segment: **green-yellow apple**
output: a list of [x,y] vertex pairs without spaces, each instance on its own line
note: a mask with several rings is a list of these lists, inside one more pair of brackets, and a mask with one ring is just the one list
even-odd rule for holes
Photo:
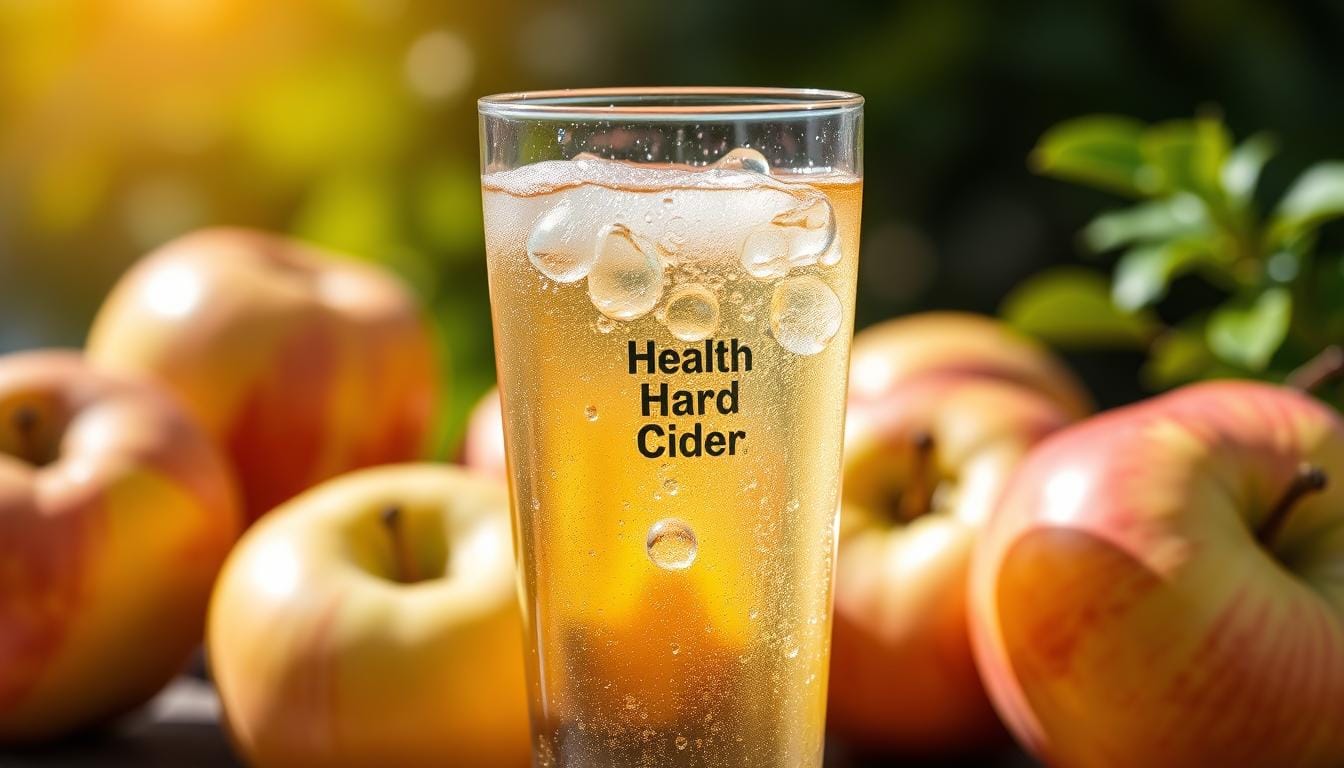
[[507,472],[500,397],[498,388],[491,388],[478,402],[473,409],[469,418],[462,454],[462,463],[474,470],[502,480],[507,479]]
[[210,609],[208,651],[231,735],[241,754],[257,768],[471,766],[475,768],[520,768],[529,764],[530,745],[524,659],[506,488],[497,481],[450,466],[402,465],[364,470],[337,478],[293,499],[252,527],[231,555],[221,575]]
[[1268,768],[1337,768],[1344,763],[1344,424],[1335,412],[1296,391],[1245,381],[1194,385],[1059,432],[1034,449],[1015,475],[982,539],[972,573],[973,636],[979,666],[998,709],[1022,743],[1051,765],[1072,768]]
[[971,553],[980,530],[1017,463],[1033,444],[1069,422],[1069,415],[1044,395],[1003,380],[955,374],[919,376],[893,387],[882,400],[853,406],[847,422],[844,468],[842,530],[837,567],[830,694],[830,730],[867,749],[929,756],[970,752],[1003,741],[1005,736],[976,672],[966,617],[966,589]]
[[242,523],[228,467],[207,437],[165,392],[93,370],[74,352],[29,352],[0,358],[0,743],[29,742],[55,737],[121,714],[148,699],[177,672],[200,639],[212,582]]
[[165,245],[134,267],[118,284],[97,316],[88,345],[90,360],[110,369],[152,376],[174,390],[219,443],[236,468],[249,518],[255,518],[309,486],[354,468],[418,458],[424,448],[437,389],[430,331],[409,289],[383,269],[263,233],[236,229],[200,230]]
[[850,403],[878,399],[905,380],[930,372],[955,373],[1007,380],[1043,393],[1077,419],[1092,413],[1093,403],[1086,390],[1064,364],[1037,342],[988,317],[960,312],[927,312],[886,321],[865,329],[855,337],[852,351],[850,381]]

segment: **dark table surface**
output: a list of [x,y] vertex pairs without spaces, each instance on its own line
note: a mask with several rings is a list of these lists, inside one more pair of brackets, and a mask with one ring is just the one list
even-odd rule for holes
[[[242,768],[218,726],[219,704],[209,683],[190,677],[182,677],[168,688],[142,712],[115,729],[56,746],[19,753],[0,752],[0,768]],[[845,754],[842,746],[836,746],[826,768],[914,768],[910,762],[860,758]],[[937,768],[1033,768],[1035,764],[1020,754],[1009,753],[997,760],[980,759],[954,764],[942,764]]]

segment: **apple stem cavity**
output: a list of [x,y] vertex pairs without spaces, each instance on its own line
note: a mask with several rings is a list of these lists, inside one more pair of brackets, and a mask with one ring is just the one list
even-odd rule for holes
[[15,409],[11,415],[11,425],[17,435],[18,450],[20,458],[36,466],[41,466],[47,463],[50,457],[46,456],[39,445],[38,440],[41,416],[37,409],[29,405],[21,405]]
[[936,445],[935,440],[929,432],[921,430],[912,436],[911,443],[914,453],[910,484],[900,498],[898,515],[902,521],[909,522],[928,513],[931,507],[934,488],[934,484],[930,476],[933,469],[933,458]]
[[422,581],[417,562],[412,553],[405,530],[403,509],[396,504],[385,507],[381,514],[381,520],[392,542],[397,581],[407,585]]
[[1291,483],[1256,531],[1256,537],[1263,547],[1271,547],[1299,501],[1306,496],[1324,490],[1328,483],[1328,476],[1320,466],[1304,462],[1297,469]]
[[1344,346],[1332,345],[1327,347],[1301,366],[1290,373],[1285,380],[1287,386],[1308,393],[1314,392],[1323,386],[1344,376]]

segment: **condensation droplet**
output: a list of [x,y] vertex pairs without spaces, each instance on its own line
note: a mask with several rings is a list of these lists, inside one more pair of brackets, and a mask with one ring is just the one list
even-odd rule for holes
[[795,645],[788,648],[785,653],[786,658],[793,659],[797,658],[800,652],[800,647]]
[[686,749],[689,743],[688,739],[683,735],[679,735],[675,737],[674,743],[677,749],[682,750]]
[[688,284],[675,289],[668,299],[664,315],[664,322],[669,331],[678,339],[689,342],[699,341],[709,337],[719,328],[720,312],[718,300],[714,293],[704,286],[697,284]]
[[588,291],[594,305],[603,314],[618,320],[629,320],[639,318],[651,311],[659,302],[663,289],[663,264],[650,245],[624,225],[612,224],[603,228],[597,238],[597,257],[588,274]]
[[676,643],[672,643],[670,646],[672,656],[679,655],[681,650],[680,646]]
[[738,147],[726,153],[713,164],[715,168],[747,171],[764,174],[770,174],[770,164],[766,157],[760,152],[754,149],[746,147]]
[[588,405],[585,409],[585,416],[589,422],[597,421],[599,416],[597,407],[593,405]]
[[579,224],[579,218],[568,201],[562,201],[544,214],[537,222],[528,238],[527,251],[529,260],[540,273],[558,283],[574,283],[588,275],[597,257],[593,241]]
[[823,350],[840,329],[843,316],[843,308],[837,295],[823,280],[811,275],[804,275],[783,280],[776,286],[771,299],[770,323],[773,336],[784,349],[799,355],[813,355]]
[[649,530],[646,542],[646,550],[651,561],[660,568],[671,571],[680,571],[689,568],[694,561],[698,550],[698,543],[693,531],[685,522],[672,518],[666,518],[653,524]]
[[675,479],[669,477],[664,480],[663,485],[663,492],[671,496],[675,496],[679,491],[679,485]]
[[637,698],[633,695],[625,695],[625,703],[626,709],[631,710],[635,710],[638,706],[638,702]]

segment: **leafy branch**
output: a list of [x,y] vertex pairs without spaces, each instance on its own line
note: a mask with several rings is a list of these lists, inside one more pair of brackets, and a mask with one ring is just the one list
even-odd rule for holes
[[[1344,216],[1344,162],[1324,162],[1306,169],[1274,204],[1260,208],[1262,172],[1277,152],[1275,140],[1260,133],[1237,144],[1218,115],[1208,113],[1195,118],[1149,125],[1123,116],[1089,116],[1068,121],[1047,131],[1031,154],[1029,163],[1037,173],[1105,190],[1135,202],[1097,216],[1081,231],[1082,244],[1091,253],[1116,255],[1110,281],[1096,271],[1075,267],[1047,271],[1019,286],[1006,300],[1001,312],[1020,328],[1065,347],[1128,346],[1147,349],[1144,380],[1158,388],[1204,378],[1236,375],[1279,380],[1326,347],[1344,339],[1344,258],[1320,248],[1322,225]],[[1221,298],[1215,306],[1201,307],[1171,321],[1157,313],[1174,281],[1190,276],[1207,282]]]

